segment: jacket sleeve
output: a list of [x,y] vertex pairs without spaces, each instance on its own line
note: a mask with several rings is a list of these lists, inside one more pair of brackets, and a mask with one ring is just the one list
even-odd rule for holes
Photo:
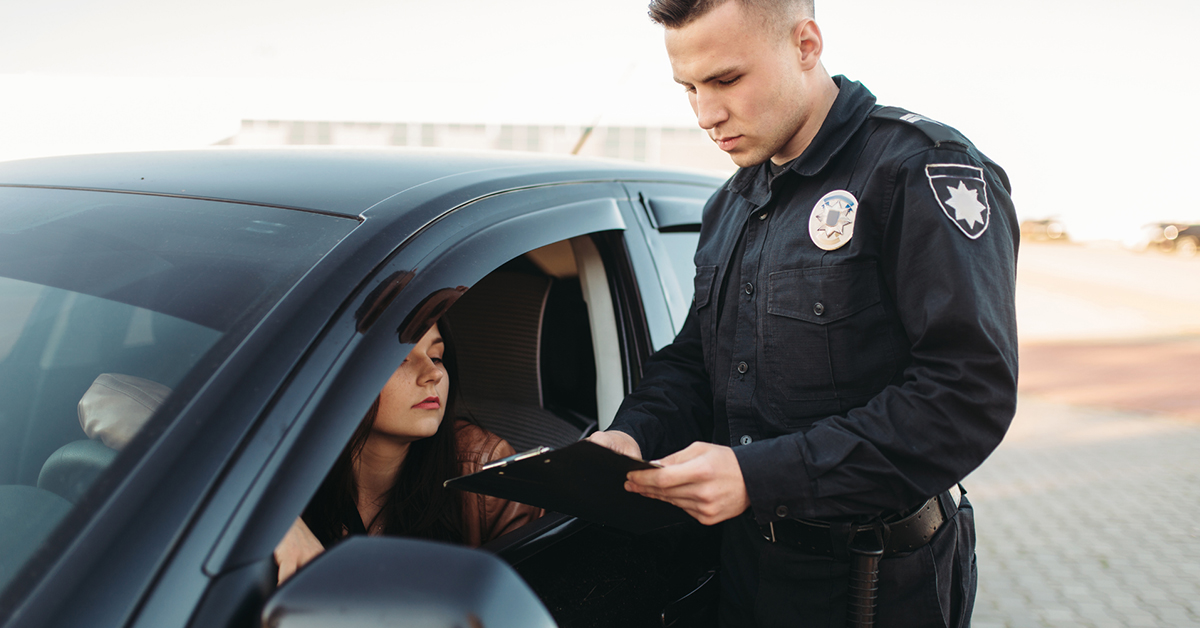
[[[1007,180],[998,166],[980,160],[971,151],[931,148],[892,164],[891,203],[883,221],[882,277],[910,346],[902,374],[862,407],[817,421],[810,430],[735,448],[757,520],[766,522],[788,517],[815,518],[876,514],[908,508],[950,487],[982,463],[1001,441],[1016,410],[1017,344],[1014,298],[1018,233]],[[955,224],[955,204],[938,200],[927,165],[980,169],[986,184],[986,227],[980,234]],[[962,208],[977,211],[981,208],[969,203]]]
[[[476,547],[536,520],[544,514],[543,509],[517,502],[477,493],[467,493],[464,512],[464,543],[472,547]],[[491,462],[515,454],[515,450],[507,442],[494,434],[486,433],[487,438],[481,439],[477,446],[481,449],[471,456],[463,472],[474,472]]]
[[626,432],[638,442],[644,459],[650,460],[668,455],[698,440],[710,440],[712,433],[712,399],[711,388],[704,363],[700,331],[693,305],[680,332],[672,343],[652,355],[643,366],[643,375],[637,389],[623,400],[610,429]]

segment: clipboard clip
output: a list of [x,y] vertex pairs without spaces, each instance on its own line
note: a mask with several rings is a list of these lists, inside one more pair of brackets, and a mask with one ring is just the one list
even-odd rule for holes
[[523,452],[517,453],[507,457],[494,461],[483,466],[480,470],[486,470],[506,466],[510,463],[537,456],[554,450],[552,447],[542,446]]

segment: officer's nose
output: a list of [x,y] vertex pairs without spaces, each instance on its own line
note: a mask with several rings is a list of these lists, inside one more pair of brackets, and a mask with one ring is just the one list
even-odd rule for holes
[[714,94],[697,91],[692,100],[693,108],[697,118],[698,125],[705,130],[711,130],[727,120],[728,114],[722,102]]

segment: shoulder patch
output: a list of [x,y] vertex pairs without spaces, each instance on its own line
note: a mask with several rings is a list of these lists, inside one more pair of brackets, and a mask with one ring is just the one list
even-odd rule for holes
[[991,212],[988,185],[982,168],[963,164],[944,163],[925,165],[925,171],[934,197],[944,213],[964,235],[973,240],[977,239],[988,229]]
[[880,107],[870,114],[871,118],[897,121],[910,124],[922,132],[937,146],[946,143],[952,143],[967,147],[972,146],[968,139],[955,129],[944,124],[923,116],[898,107]]

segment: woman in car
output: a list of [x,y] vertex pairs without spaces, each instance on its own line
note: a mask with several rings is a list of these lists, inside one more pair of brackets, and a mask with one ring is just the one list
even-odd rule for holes
[[454,415],[452,406],[455,369],[451,344],[436,324],[424,335],[392,375],[307,508],[274,551],[281,583],[331,544],[350,534],[411,536],[477,546],[542,516],[541,509],[497,498],[445,489],[444,480],[475,471],[487,463],[516,453],[506,441],[465,420],[443,420]]

